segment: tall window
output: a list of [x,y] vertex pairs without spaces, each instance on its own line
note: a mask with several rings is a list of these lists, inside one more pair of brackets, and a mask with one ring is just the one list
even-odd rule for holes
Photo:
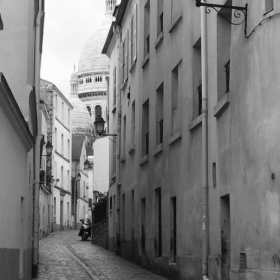
[[123,157],[125,157],[126,151],[126,116],[124,116],[123,119],[123,155],[122,153]]
[[136,4],[133,10],[133,13],[130,24],[130,64],[132,65],[136,62],[137,54],[137,4]]
[[[218,62],[217,60],[218,82],[218,102],[224,95],[224,94],[230,91],[230,65],[231,43],[231,26],[229,22],[224,19],[227,18],[230,22],[232,17],[232,13],[230,9],[223,8],[218,12],[217,23],[218,41],[217,56]],[[232,1],[230,0],[226,2],[226,5],[231,5]]]
[[70,209],[69,202],[67,202],[67,226],[69,226],[70,216]]
[[117,145],[116,136],[113,136],[113,148],[112,163],[112,174],[113,176],[116,172],[116,165],[117,157],[116,153]]
[[164,16],[163,11],[163,0],[157,0],[157,36],[159,36],[163,31],[163,14]]
[[[58,162],[54,161],[54,168],[53,166],[54,170],[54,179],[57,179],[57,163]],[[55,182],[56,182],[56,181],[55,180]]]
[[135,101],[133,101],[132,106],[132,111],[131,126],[131,142],[133,148],[135,144],[135,130],[136,132],[135,123]]
[[100,105],[96,105],[98,106],[95,106],[95,119],[98,117],[102,117],[102,109]]
[[70,190],[70,174],[68,169],[67,172],[67,176],[66,180],[67,184],[66,189],[69,190]]
[[126,81],[128,77],[128,44],[129,37],[128,39],[129,34],[128,30],[122,42],[121,48],[121,80],[123,83],[126,82]]
[[173,135],[180,129],[179,124],[180,126],[179,111],[179,102],[180,82],[180,77],[181,63],[179,63],[172,71],[172,135]]
[[54,223],[56,223],[56,208],[57,210],[56,203],[56,197],[54,197],[54,202],[53,209]]
[[62,113],[61,111],[62,120],[64,120],[64,102],[62,102]]
[[171,0],[171,20],[172,22],[177,18],[179,14],[182,10],[182,0]]
[[70,159],[70,141],[68,138],[67,143],[67,158]]
[[144,56],[146,56],[150,51],[150,0],[148,0],[144,8]]
[[201,39],[199,39],[193,47],[193,119],[201,115],[202,111],[202,81],[201,60]]
[[57,136],[57,128],[55,128],[55,136],[54,134],[55,140],[55,150],[57,151],[58,142],[57,139],[58,141]]
[[68,125],[70,125],[70,109],[68,109]]
[[64,136],[65,135],[61,134],[61,154],[64,155]]
[[149,100],[148,100],[143,104],[142,109],[142,156],[144,156],[148,154],[149,152]]
[[164,126],[163,119],[163,113],[164,109],[163,107],[164,101],[163,103],[164,97],[164,88],[163,83],[158,87],[156,97],[156,143],[157,145],[161,143],[163,143],[163,124]]
[[63,166],[61,166],[61,179],[60,177],[61,181],[61,188],[65,187],[64,186],[64,173]]
[[273,1],[275,0],[265,0],[265,12],[269,12],[269,11],[273,10],[274,6],[273,8]]
[[128,79],[128,75],[129,59],[129,31],[127,30],[125,39],[124,44],[124,82]]
[[113,106],[117,105],[116,104],[116,96],[117,92],[116,79],[116,67],[114,67],[113,74]]
[[55,109],[57,113],[58,111],[58,97],[56,93],[55,96],[55,102],[54,100],[55,104]]

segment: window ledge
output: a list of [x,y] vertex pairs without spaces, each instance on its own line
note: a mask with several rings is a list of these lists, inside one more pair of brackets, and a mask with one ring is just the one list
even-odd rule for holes
[[263,15],[264,16],[265,16],[270,13],[274,11],[274,8],[271,8],[271,9],[264,12]]
[[121,163],[125,163],[126,162],[126,158],[127,157],[123,156],[120,161]]
[[126,87],[128,79],[129,78],[126,78],[123,83],[121,87],[121,91],[122,90]]
[[175,27],[176,27],[183,17],[183,13],[181,10],[176,16],[170,25],[169,29],[169,33],[171,33]]
[[155,49],[157,49],[163,40],[164,33],[162,31],[158,36],[158,37],[155,43]]
[[150,53],[146,54],[142,63],[142,68],[144,68],[148,62],[149,60],[149,54]]
[[161,143],[157,145],[154,151],[153,156],[155,157],[161,153],[163,152],[163,143]]
[[129,71],[131,73],[135,67],[137,59],[135,59],[131,65]]
[[145,164],[146,163],[148,163],[149,159],[149,155],[148,154],[144,156],[140,159],[140,164],[139,165],[141,166]]
[[175,134],[169,138],[168,143],[170,145],[174,144],[176,141],[181,139],[182,135],[181,130],[177,132]]
[[115,104],[112,110],[112,113],[115,113],[116,111],[116,106]]
[[193,130],[194,129],[202,123],[202,115],[200,115],[194,119],[189,125],[189,131]]
[[214,108],[214,114],[213,112],[214,117],[219,117],[219,116],[228,106],[230,102],[230,92],[229,92],[225,94],[222,98],[217,104]]
[[135,151],[135,146],[136,148],[135,144],[134,144],[130,146],[129,149],[128,153],[131,154]]

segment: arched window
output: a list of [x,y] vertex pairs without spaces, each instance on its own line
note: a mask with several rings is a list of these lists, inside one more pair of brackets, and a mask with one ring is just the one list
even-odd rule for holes
[[91,77],[87,77],[86,79],[86,83],[91,83],[92,82],[92,78]]
[[79,82],[79,84],[83,84],[83,79],[80,79]]
[[102,82],[102,76],[96,76],[95,78],[95,82]]
[[98,106],[95,106],[95,119],[98,117],[102,117],[102,109],[100,105],[96,105]]

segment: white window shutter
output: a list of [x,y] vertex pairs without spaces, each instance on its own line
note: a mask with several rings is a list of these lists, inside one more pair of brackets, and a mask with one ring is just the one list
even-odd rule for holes
[[133,64],[134,53],[133,52],[133,34],[134,30],[133,27],[134,15],[132,15],[132,17],[130,21],[130,34],[129,38],[130,36],[129,40],[130,38],[129,50],[130,50],[129,54],[130,66],[134,65]]
[[134,15],[133,19],[134,21],[133,26],[134,30],[133,31],[133,56],[134,54],[133,59],[134,64],[137,58],[137,36],[138,20],[138,8],[136,3],[134,10]]
[[129,78],[128,77],[129,61],[129,42],[130,44],[129,37],[130,37],[129,34],[129,30],[128,28],[126,35],[126,62],[125,60],[126,65],[125,69],[126,75],[125,79]]
[[120,75],[120,81],[123,82],[124,73],[123,72],[123,44],[124,43],[120,44],[119,53],[120,64],[119,68],[120,67],[119,71]]

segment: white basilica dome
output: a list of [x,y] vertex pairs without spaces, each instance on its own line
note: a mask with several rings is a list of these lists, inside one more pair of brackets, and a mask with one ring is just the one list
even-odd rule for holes
[[112,22],[112,14],[107,14],[103,23],[93,34],[89,39],[85,45],[81,54],[78,67],[78,73],[79,77],[84,74],[88,74],[101,73],[104,71],[108,71],[109,58],[101,53]]

